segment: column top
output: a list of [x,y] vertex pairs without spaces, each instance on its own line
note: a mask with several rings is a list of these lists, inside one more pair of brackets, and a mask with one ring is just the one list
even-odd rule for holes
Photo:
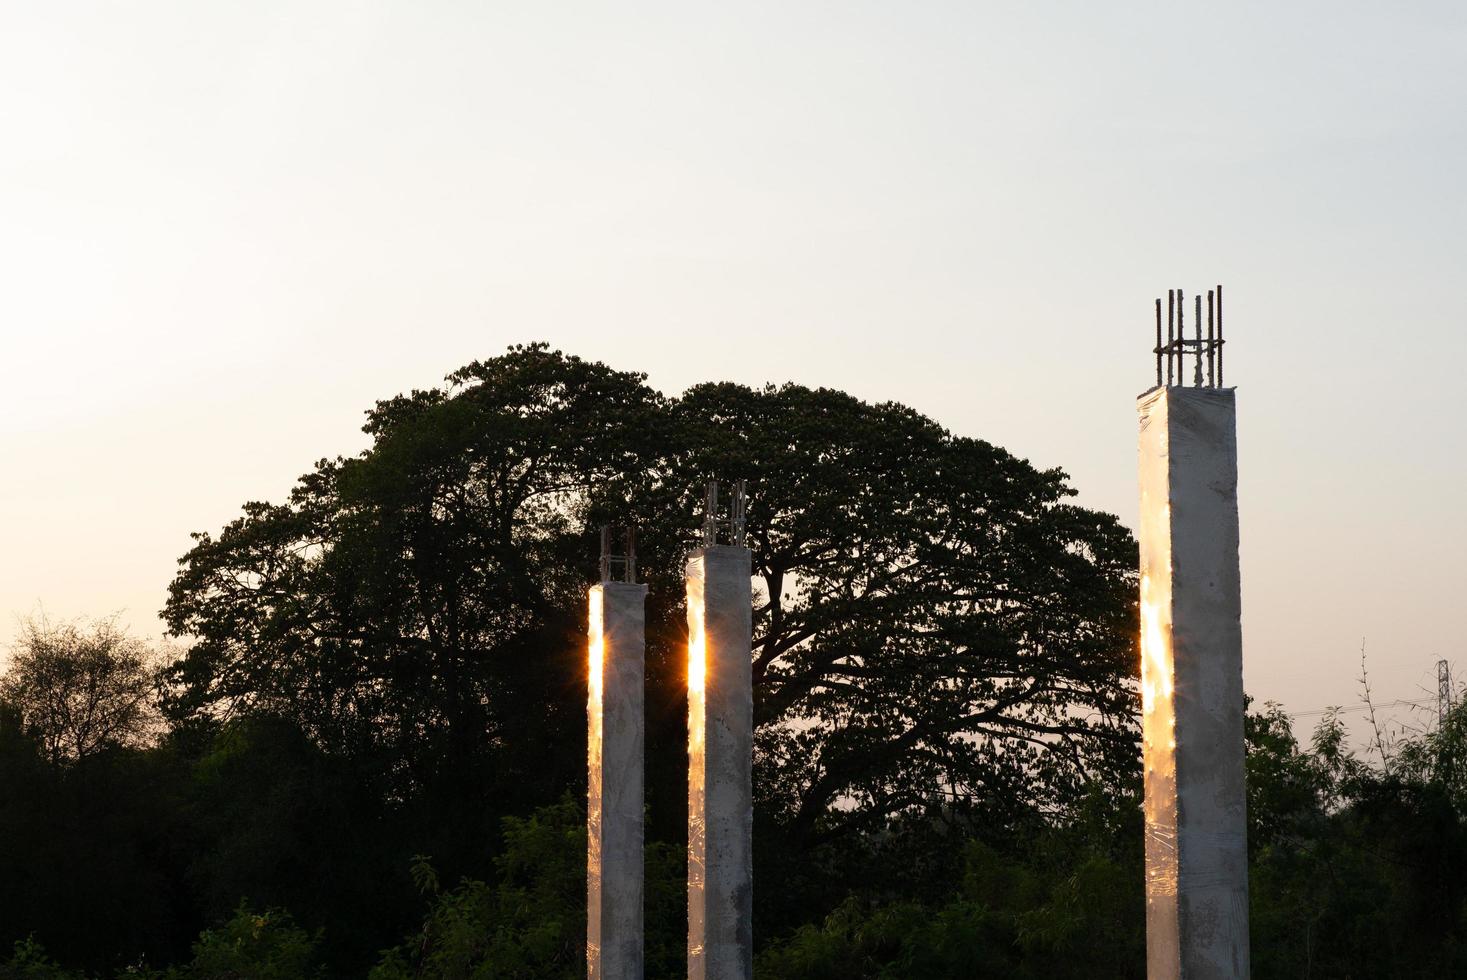
[[710,545],[695,549],[689,554],[688,559],[689,564],[699,560],[724,564],[736,562],[746,566],[751,565],[752,551],[748,547],[733,545]]
[[648,588],[647,584],[612,581],[606,581],[592,585],[589,590],[594,593],[632,595],[630,594],[646,595]]
[[1153,386],[1140,393],[1137,397],[1138,408],[1144,409],[1163,396],[1174,399],[1195,399],[1199,400],[1212,399],[1234,399],[1236,392],[1236,387],[1195,388],[1175,386]]

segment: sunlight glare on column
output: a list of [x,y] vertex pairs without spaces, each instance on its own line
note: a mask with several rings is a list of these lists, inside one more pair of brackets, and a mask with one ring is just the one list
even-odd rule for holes
[[[587,892],[588,908],[598,910],[602,888],[603,754],[603,678],[604,664],[603,593],[600,587],[594,587],[588,591],[588,777]],[[588,963],[598,963],[600,958],[600,916],[593,914],[588,921],[586,948]]]
[[688,649],[689,656],[688,667],[688,687],[690,693],[702,693],[705,685],[706,671],[706,645],[704,625],[704,613],[701,604],[694,602],[690,597],[688,611],[690,630]]
[[599,706],[601,700],[603,685],[604,655],[603,618],[601,597],[594,594],[589,604],[588,636],[589,686],[590,698]]
[[1158,696],[1169,699],[1173,694],[1170,660],[1163,630],[1161,626],[1159,603],[1152,594],[1150,576],[1143,574],[1141,582],[1142,648],[1142,683],[1143,713],[1148,716],[1152,714],[1156,706]]

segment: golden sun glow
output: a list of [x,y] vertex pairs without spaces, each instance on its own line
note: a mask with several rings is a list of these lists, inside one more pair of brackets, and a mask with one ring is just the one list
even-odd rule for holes
[[690,859],[703,835],[701,816],[705,787],[705,765],[707,644],[702,597],[695,598],[690,587],[688,598],[689,639],[688,644],[688,736],[689,771],[689,849]]
[[690,599],[689,612],[690,631],[688,649],[688,687],[690,692],[697,693],[703,692],[706,678],[706,644],[703,619],[703,610],[700,605],[693,605]]
[[589,692],[592,699],[599,704],[602,695],[605,648],[603,633],[603,617],[601,596],[593,596],[589,606],[589,617],[588,630]]
[[1159,604],[1151,594],[1151,584],[1149,576],[1143,574],[1141,583],[1142,651],[1142,681],[1143,713],[1150,715],[1155,708],[1158,697],[1170,698],[1172,694],[1172,681],[1165,635],[1161,625]]

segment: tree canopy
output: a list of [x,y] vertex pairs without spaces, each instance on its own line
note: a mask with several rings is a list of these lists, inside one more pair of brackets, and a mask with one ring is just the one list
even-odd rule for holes
[[405,799],[474,779],[516,797],[529,784],[557,793],[580,778],[583,594],[594,566],[598,523],[636,523],[653,592],[651,677],[664,705],[677,706],[684,687],[681,565],[695,542],[704,480],[747,478],[751,497],[748,538],[759,584],[754,661],[758,728],[758,791],[763,812],[793,841],[811,843],[915,813],[956,817],[973,808],[1060,807],[1094,781],[1117,780],[1134,752],[1133,539],[1113,517],[1075,506],[1062,471],[1042,471],[990,444],[954,435],[912,409],[823,389],[705,384],[672,399],[647,387],[645,377],[529,345],[453,373],[445,386],[381,402],[367,415],[372,446],[356,458],[321,460],[283,504],[252,503],[217,536],[199,533],[172,587],[166,615],[172,630],[195,641],[177,670],[172,713],[181,722],[259,711],[293,718],[326,750],[377,761],[383,780]]

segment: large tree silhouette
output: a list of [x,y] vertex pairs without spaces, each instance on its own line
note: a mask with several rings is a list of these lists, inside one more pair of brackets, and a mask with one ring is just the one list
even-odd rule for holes
[[913,814],[950,818],[970,809],[1063,807],[1088,781],[1114,782],[1134,768],[1133,540],[1114,518],[1071,505],[1063,472],[1039,470],[988,443],[954,436],[913,410],[825,390],[702,385],[673,401],[648,388],[643,377],[534,346],[522,347],[451,374],[445,387],[380,402],[367,416],[373,445],[357,458],[320,461],[284,504],[253,503],[219,535],[199,534],[173,585],[166,613],[171,629],[195,642],[174,672],[173,717],[201,724],[229,713],[268,713],[293,719],[327,751],[358,758],[381,778],[384,793],[481,827],[485,805],[502,814],[554,798],[583,779],[584,588],[594,574],[596,525],[634,520],[642,530],[645,578],[652,584],[649,662],[653,806],[672,811],[683,762],[680,733],[685,663],[680,566],[696,539],[703,482],[710,477],[749,479],[749,536],[758,582],[754,660],[758,727],[757,794],[762,815],[802,847]]

